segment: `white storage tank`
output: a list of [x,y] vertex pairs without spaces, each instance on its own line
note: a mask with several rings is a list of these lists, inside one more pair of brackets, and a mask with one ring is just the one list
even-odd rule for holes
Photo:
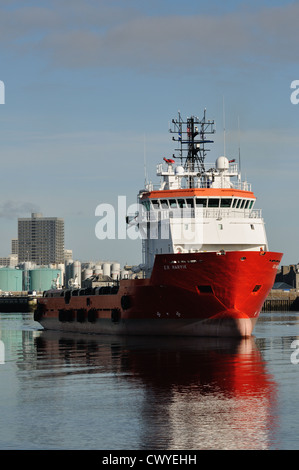
[[70,259],[65,262],[65,274],[64,281],[66,288],[68,285],[68,283],[71,278],[72,278],[73,274],[73,260]]
[[129,277],[129,271],[123,269],[121,272],[121,279],[128,279]]
[[102,265],[98,264],[96,264],[94,268],[94,274],[96,275],[103,274],[103,272]]
[[65,267],[64,263],[61,263],[57,264],[57,269],[60,270],[61,274],[61,276],[60,281],[61,285],[64,285],[65,279]]
[[33,265],[32,262],[28,261],[23,263],[23,271],[24,269],[23,276],[23,286],[22,290],[26,291],[30,290],[30,281],[29,270],[33,269]]
[[111,270],[111,275],[112,279],[114,279],[115,280],[120,278],[120,264],[118,263],[112,263]]
[[81,286],[81,262],[77,260],[73,262],[72,269],[72,278],[77,281],[78,285]]
[[29,261],[25,262],[24,263],[24,270],[29,270],[33,268],[33,263]]
[[82,271],[82,280],[85,280],[89,278],[93,275],[93,269],[87,268]]
[[106,262],[104,263],[103,264],[103,275],[105,276],[109,276],[110,278],[111,274],[111,264]]

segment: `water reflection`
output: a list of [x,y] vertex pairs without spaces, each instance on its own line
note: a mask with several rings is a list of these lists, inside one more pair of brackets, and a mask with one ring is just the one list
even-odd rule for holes
[[[39,387],[55,383],[55,394],[60,387],[67,388],[71,397],[80,383],[81,407],[88,413],[99,413],[97,403],[101,402],[101,416],[89,425],[89,448],[127,449],[266,449],[272,446],[276,423],[276,384],[267,370],[253,338],[240,340],[184,338],[118,338],[90,336],[44,331],[34,339],[35,359],[29,363],[36,371],[34,384],[38,381]],[[92,432],[101,434],[102,438],[98,441],[92,441]],[[87,443],[81,440],[76,448],[86,447]],[[103,433],[110,434],[110,440],[105,441]],[[20,376],[21,380],[27,380],[29,376]],[[73,412],[77,411],[75,399]]]
[[[260,449],[277,448],[276,435],[277,425],[277,386],[269,372],[261,354],[274,356],[287,376],[287,383],[295,386],[296,369],[292,365],[288,368],[281,360],[282,347],[278,341],[288,341],[288,350],[291,337],[280,335],[284,330],[296,334],[296,325],[289,330],[289,319],[281,326],[282,319],[277,315],[261,321],[256,331],[259,337],[241,340],[184,338],[150,338],[142,337],[128,338],[39,331],[29,314],[0,314],[0,339],[5,347],[5,359],[0,367],[0,448],[23,449],[155,449],[159,450],[200,449]],[[277,334],[272,330],[277,326]]]

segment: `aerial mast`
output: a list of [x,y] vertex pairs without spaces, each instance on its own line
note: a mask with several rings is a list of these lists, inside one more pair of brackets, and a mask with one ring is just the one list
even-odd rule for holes
[[213,143],[213,140],[206,140],[206,135],[214,133],[214,120],[206,120],[206,110],[204,110],[204,116],[200,121],[198,117],[192,116],[185,121],[182,118],[180,112],[178,112],[178,119],[173,119],[172,121],[173,127],[170,132],[177,135],[172,137],[172,139],[180,144],[178,149],[174,149],[179,152],[179,156],[177,157],[173,155],[174,158],[180,158],[187,177],[188,188],[194,187],[194,178],[203,176],[205,169],[204,162],[207,151],[210,151],[204,146],[209,143]]

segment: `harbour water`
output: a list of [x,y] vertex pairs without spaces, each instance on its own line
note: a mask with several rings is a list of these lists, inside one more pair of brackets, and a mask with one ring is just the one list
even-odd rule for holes
[[263,312],[257,324],[253,338],[244,340],[184,338],[119,338],[40,331],[31,313],[0,313],[0,450],[10,450],[147,450],[258,449],[299,449],[299,358],[297,340],[299,336],[299,312]]

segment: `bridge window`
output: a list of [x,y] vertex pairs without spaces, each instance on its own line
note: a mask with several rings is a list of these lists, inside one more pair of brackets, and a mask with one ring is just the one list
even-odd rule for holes
[[187,207],[185,199],[178,199],[178,204],[179,208],[185,208]]
[[218,199],[214,198],[210,198],[208,201],[208,207],[214,208],[219,207],[219,199],[217,198]]
[[193,199],[187,199],[186,201],[188,209],[189,208],[194,208],[194,203]]
[[232,206],[231,205],[232,199],[223,198],[221,199],[220,200],[220,207],[228,208]]
[[198,207],[203,206],[201,207],[206,207],[207,205],[207,199],[200,198],[196,198],[196,206]]
[[152,204],[154,208],[155,209],[159,209],[160,208],[159,203],[159,201],[157,200],[152,200]]
[[236,207],[237,208],[239,208],[242,201],[243,200],[239,199],[237,204]]
[[174,209],[177,208],[177,203],[176,199],[170,199],[169,202],[170,208]]
[[168,203],[168,201],[166,200],[161,200],[160,203],[161,201],[161,205],[162,209],[167,209],[169,208]]
[[241,204],[240,208],[243,209],[246,202],[246,200],[242,200],[242,204]]

